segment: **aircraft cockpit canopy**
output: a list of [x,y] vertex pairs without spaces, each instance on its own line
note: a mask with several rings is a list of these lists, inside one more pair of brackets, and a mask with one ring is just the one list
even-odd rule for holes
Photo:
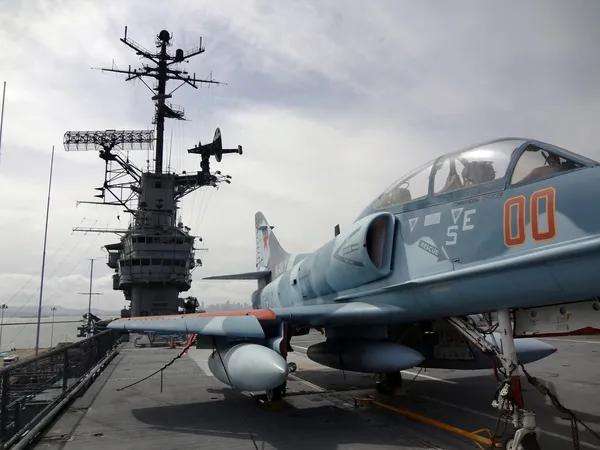
[[[397,180],[373,202],[372,208],[376,210],[389,208],[425,198],[431,194],[437,196],[481,185],[489,186],[490,191],[504,188],[505,178],[512,160],[524,144],[531,142],[520,156],[511,174],[510,184],[523,183],[548,176],[559,171],[569,170],[586,166],[581,162],[558,154],[539,146],[535,145],[535,141],[529,141],[525,139],[505,139],[490,142],[473,148],[445,155],[427,163]],[[587,162],[582,156],[581,160]],[[579,155],[573,155],[575,159]]]

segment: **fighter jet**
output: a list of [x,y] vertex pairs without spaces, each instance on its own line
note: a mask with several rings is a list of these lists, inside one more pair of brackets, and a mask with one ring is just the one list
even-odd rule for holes
[[[544,307],[563,310],[576,304],[597,311],[600,280],[595,268],[600,261],[600,217],[595,211],[600,202],[600,163],[553,145],[526,138],[507,138],[489,142],[438,157],[397,180],[365,207],[353,223],[341,230],[336,226],[333,239],[311,253],[291,254],[284,250],[262,212],[255,214],[256,268],[248,273],[210,277],[225,280],[257,280],[258,288],[252,295],[252,310],[168,316],[122,318],[109,324],[108,328],[126,331],[163,331],[196,334],[215,350],[209,360],[209,367],[217,379],[242,391],[267,391],[271,399],[285,396],[285,383],[290,371],[287,362],[291,338],[317,328],[323,330],[327,339],[308,348],[307,357],[323,365],[342,370],[381,374],[383,391],[401,384],[400,371],[415,367],[467,370],[492,368],[500,363],[499,354],[485,351],[501,335],[492,327],[485,330],[473,320],[487,313],[521,320],[522,333],[565,333],[578,331],[528,320]],[[529,363],[551,355],[556,349],[536,338],[512,339],[519,363]]]

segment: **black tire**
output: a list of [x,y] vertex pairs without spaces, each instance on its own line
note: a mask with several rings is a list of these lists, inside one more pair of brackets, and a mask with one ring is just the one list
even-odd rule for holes
[[536,433],[527,433],[529,434],[525,435],[521,442],[521,444],[523,448],[523,450],[541,450],[541,448],[538,442]]
[[376,385],[376,390],[380,393],[384,395],[395,395],[398,389],[402,388],[403,381],[401,372],[393,372],[384,374],[381,380]]
[[286,385],[285,383],[272,389],[266,391],[266,396],[268,401],[272,402],[273,401],[278,401],[282,400],[285,396],[286,390]]
[[[537,439],[537,434],[532,432],[525,435],[521,441],[519,450],[541,450],[540,446]],[[509,444],[512,443],[513,439],[507,439],[506,443],[504,448],[508,449]]]

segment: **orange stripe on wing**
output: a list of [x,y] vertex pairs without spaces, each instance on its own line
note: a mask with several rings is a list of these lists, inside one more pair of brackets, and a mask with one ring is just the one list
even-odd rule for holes
[[184,314],[153,316],[144,316],[116,319],[119,321],[129,321],[133,320],[140,321],[144,321],[168,319],[202,318],[215,317],[220,317],[243,316],[250,315],[255,316],[258,320],[263,321],[276,320],[276,315],[271,309],[258,309],[256,310],[241,310],[204,313]]

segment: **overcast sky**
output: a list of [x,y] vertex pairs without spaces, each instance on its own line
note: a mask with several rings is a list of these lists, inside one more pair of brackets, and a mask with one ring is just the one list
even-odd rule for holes
[[[205,266],[195,270],[191,294],[208,303],[248,301],[255,282],[200,282],[203,276],[253,270],[255,261],[254,212],[263,211],[284,247],[291,252],[313,251],[332,237],[334,225],[348,226],[371,199],[397,178],[435,156],[492,138],[521,135],[544,140],[600,160],[596,139],[600,109],[599,2],[532,1],[520,2],[355,1],[208,1],[202,0],[84,1],[0,0],[0,81],[8,81],[0,165],[0,302],[8,302],[12,316],[21,304],[35,305],[38,299],[46,198],[51,148],[56,147],[48,243],[44,304],[86,308],[87,298],[76,293],[88,291],[89,258],[97,257],[93,291],[105,294],[94,301],[99,308],[119,310],[125,303],[121,292],[111,290],[111,271],[106,265],[102,245],[116,241],[115,235],[71,233],[74,226],[127,227],[129,217],[113,206],[76,205],[76,200],[91,200],[103,181],[104,165],[95,152],[65,152],[61,141],[66,130],[145,129],[151,127],[153,108],[149,91],[139,82],[126,82],[122,76],[89,70],[94,67],[140,68],[140,59],[119,41],[127,24],[130,38],[152,49],[155,35],[164,28],[173,33],[174,48],[193,49],[201,36],[207,51],[184,66],[190,72],[228,82],[227,86],[178,89],[171,102],[185,107],[188,122],[167,122],[166,138],[173,170],[199,170],[199,159],[185,152],[199,141],[210,142],[216,126],[221,128],[225,147],[244,146],[244,156],[230,156],[212,167],[233,175],[233,184],[192,193],[183,203],[183,218],[194,234],[203,236],[208,253],[200,254]],[[132,158],[142,167],[147,155],[142,151]]]

